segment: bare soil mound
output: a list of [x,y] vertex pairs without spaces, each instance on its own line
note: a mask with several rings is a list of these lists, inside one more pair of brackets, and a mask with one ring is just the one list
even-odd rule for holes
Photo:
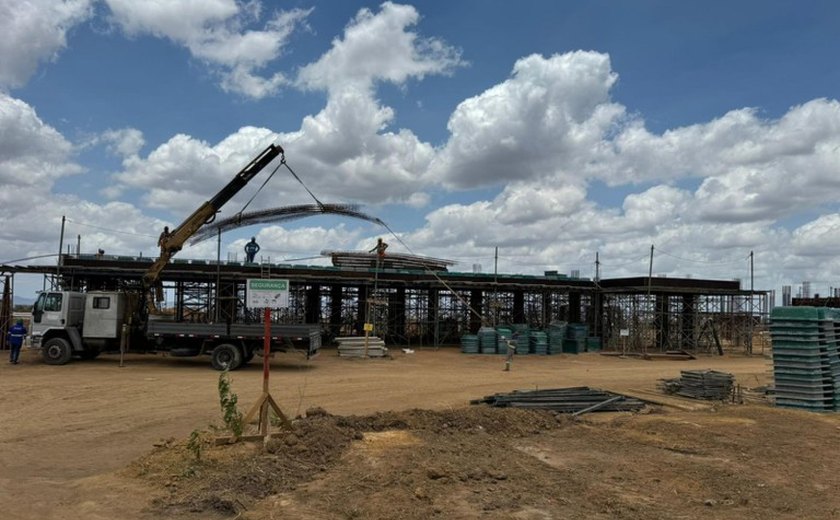
[[[458,480],[485,480],[492,483],[506,479],[504,472],[496,469],[496,451],[507,451],[510,439],[522,438],[549,431],[567,423],[566,417],[547,412],[512,409],[502,410],[482,406],[446,411],[412,410],[401,412],[383,412],[365,416],[334,416],[321,409],[310,409],[305,416],[294,421],[294,430],[276,435],[266,444],[240,443],[233,445],[211,446],[209,433],[204,432],[200,444],[170,440],[131,466],[129,474],[162,485],[169,495],[154,502],[153,507],[158,513],[215,512],[222,514],[233,514],[251,509],[256,502],[270,495],[296,490],[304,484],[329,474],[339,466],[356,466],[351,460],[360,456],[370,461],[394,449],[410,448],[413,470],[404,473],[391,465],[398,460],[383,460],[379,471],[400,473],[399,485],[413,485],[419,498],[428,495],[423,487]],[[413,506],[401,517],[408,518],[427,517]],[[430,505],[428,513],[432,514],[435,508]],[[447,461],[434,462],[442,457]]]
[[359,416],[331,416],[319,408],[294,422],[294,431],[285,433],[265,445],[243,444],[206,448],[198,461],[184,443],[162,446],[132,467],[135,475],[164,486],[169,492],[152,506],[160,516],[211,515],[256,519],[285,518],[320,519],[324,518],[407,519],[448,518],[601,518],[640,519],[691,518],[829,518],[840,514],[840,501],[833,492],[840,484],[839,463],[826,453],[840,438],[839,418],[756,406],[729,406],[706,412],[607,414],[576,420],[546,412],[476,406],[446,411],[415,410]]

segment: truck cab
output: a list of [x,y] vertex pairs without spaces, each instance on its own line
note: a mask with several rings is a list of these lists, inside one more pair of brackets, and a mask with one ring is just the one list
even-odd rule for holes
[[46,291],[40,293],[33,307],[31,324],[32,346],[41,348],[45,362],[58,365],[65,364],[75,355],[90,359],[97,356],[99,352],[119,342],[120,331],[125,315],[125,295],[119,292],[99,291],[84,293],[65,291]]

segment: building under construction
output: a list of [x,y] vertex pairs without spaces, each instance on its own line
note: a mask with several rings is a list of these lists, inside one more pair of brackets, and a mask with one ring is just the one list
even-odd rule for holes
[[[495,274],[450,272],[451,261],[397,254],[381,255],[353,252],[324,252],[332,258],[333,266],[321,266],[173,259],[161,274],[168,309],[175,320],[192,322],[259,321],[262,317],[245,307],[245,287],[247,278],[277,278],[290,280],[290,307],[274,311],[272,319],[279,323],[319,324],[332,336],[362,335],[365,323],[373,324],[374,333],[390,344],[417,346],[457,345],[464,334],[474,333],[482,326],[526,324],[532,328],[544,328],[557,321],[587,324],[590,337],[597,338],[605,349],[637,352],[683,350],[695,352],[712,351],[725,347],[751,352],[754,336],[767,318],[771,304],[766,291],[741,290],[740,282],[683,278],[647,277],[593,280],[547,272],[543,275]],[[86,290],[137,289],[154,258],[74,254],[61,255],[59,266],[3,266],[6,294],[13,285],[15,273],[43,273],[45,289]],[[3,310],[1,326],[8,327],[9,311]],[[6,310],[13,298],[4,296]]]

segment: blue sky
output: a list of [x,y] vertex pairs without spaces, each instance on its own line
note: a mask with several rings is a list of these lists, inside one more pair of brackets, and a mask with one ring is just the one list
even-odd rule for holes
[[[527,273],[578,270],[591,277],[598,251],[605,276],[646,275],[649,246],[655,244],[654,272],[661,275],[748,279],[746,256],[755,250],[757,288],[772,289],[809,279],[817,292],[840,286],[838,195],[840,191],[839,35],[840,9],[834,2],[703,2],[425,1],[408,3],[271,1],[0,0],[0,95],[0,162],[3,260],[54,253],[62,214],[69,218],[68,236],[81,235],[82,251],[153,255],[158,229],[177,224],[272,140],[285,146],[287,160],[322,201],[354,203],[388,222],[405,244],[390,236],[393,248],[460,261],[456,269],[471,270],[474,262],[492,270],[493,247],[500,247],[500,271]],[[287,224],[249,227],[223,236],[223,255],[238,255],[253,234],[273,261],[318,255],[322,250],[367,249],[386,231],[362,222],[323,216]],[[306,192],[281,170],[248,209],[310,202]],[[227,216],[239,210],[265,177],[260,177],[222,211]],[[203,243],[180,253],[189,257],[215,257],[215,244]]]

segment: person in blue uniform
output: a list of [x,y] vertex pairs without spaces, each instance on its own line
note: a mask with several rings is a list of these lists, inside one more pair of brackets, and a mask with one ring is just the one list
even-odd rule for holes
[[10,353],[10,363],[14,364],[18,364],[19,362],[20,351],[27,333],[27,330],[23,324],[23,320],[17,320],[17,322],[9,329],[8,334],[9,343],[11,348]]
[[250,242],[247,243],[245,247],[246,258],[246,262],[253,263],[255,258],[255,255],[259,252],[260,248],[255,239],[255,237],[252,237]]

